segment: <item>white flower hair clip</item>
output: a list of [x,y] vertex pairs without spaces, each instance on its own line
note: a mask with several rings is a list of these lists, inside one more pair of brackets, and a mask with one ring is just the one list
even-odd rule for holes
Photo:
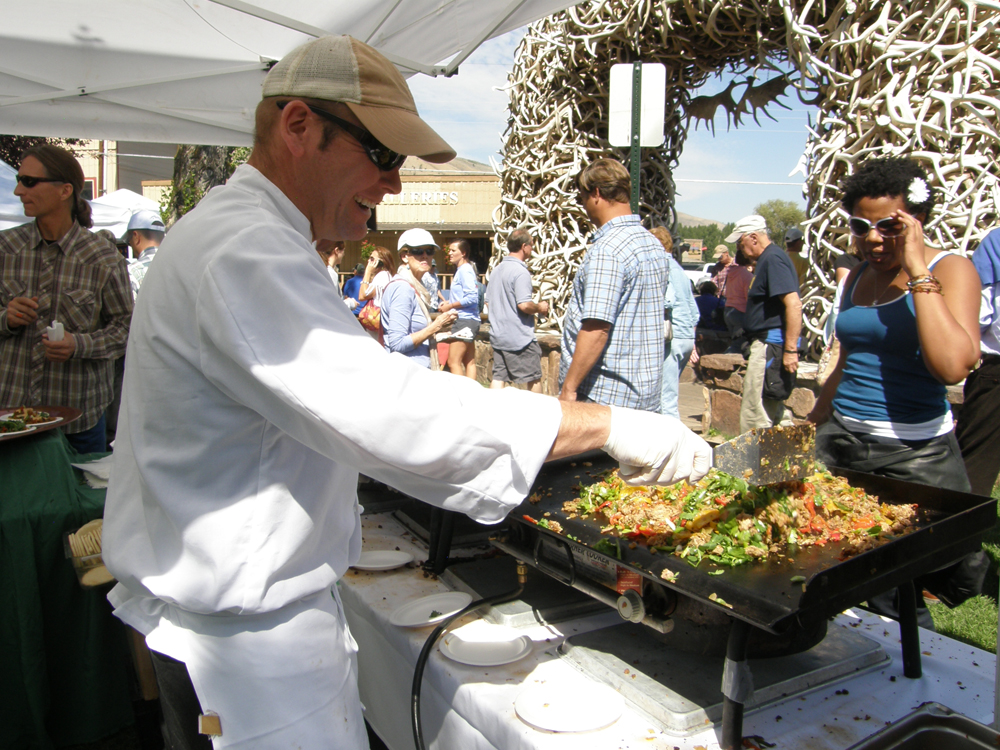
[[911,182],[908,189],[907,198],[910,205],[917,206],[927,201],[930,197],[930,192],[926,182],[921,177],[915,177]]

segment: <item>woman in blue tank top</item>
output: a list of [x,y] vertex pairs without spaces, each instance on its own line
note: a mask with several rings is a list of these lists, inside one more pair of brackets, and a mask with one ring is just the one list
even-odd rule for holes
[[[925,245],[923,227],[935,202],[924,171],[910,158],[881,158],[868,161],[842,184],[842,206],[850,214],[849,229],[863,262],[851,271],[846,281],[835,331],[841,343],[839,363],[825,385],[810,416],[817,425],[817,458],[828,465],[967,492],[970,488],[954,432],[945,386],[963,381],[979,359],[979,281],[972,263],[963,257]],[[892,616],[892,606],[878,609]],[[969,594],[952,593],[957,600]],[[932,626],[928,617],[920,624]]]

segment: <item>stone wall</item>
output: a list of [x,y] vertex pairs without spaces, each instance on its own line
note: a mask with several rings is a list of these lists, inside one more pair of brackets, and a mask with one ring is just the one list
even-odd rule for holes
[[[541,349],[541,369],[542,373],[541,392],[547,395],[558,396],[559,391],[560,339],[559,335],[539,335],[537,339]],[[493,364],[493,350],[489,340],[489,331],[488,324],[484,323],[476,339],[477,381],[488,387],[492,382]],[[513,386],[524,389],[522,385],[516,384]]]
[[[739,417],[743,380],[746,368],[746,362],[741,354],[708,354],[701,357],[696,367],[696,374],[704,387],[705,409],[702,419],[702,432],[706,435],[711,428],[727,438],[740,434]],[[814,406],[819,389],[816,383],[816,365],[811,363],[801,363],[797,377],[797,385],[785,403],[796,421],[803,421]]]
[[[713,429],[726,438],[730,438],[739,434],[739,417],[743,380],[747,363],[740,354],[709,354],[702,356],[694,369],[696,377],[704,387],[705,408],[702,418],[702,435]],[[791,411],[795,421],[803,421],[813,408],[820,389],[816,381],[817,364],[809,362],[800,362],[795,388],[785,404]],[[957,419],[962,403],[962,385],[948,386],[948,400]]]

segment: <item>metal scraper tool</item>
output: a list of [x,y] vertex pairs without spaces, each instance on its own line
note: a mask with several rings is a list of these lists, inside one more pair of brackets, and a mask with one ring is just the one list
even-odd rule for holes
[[764,485],[797,479],[810,475],[815,472],[815,424],[805,423],[800,425],[753,429],[713,449],[713,467],[720,471],[742,479],[753,485]]

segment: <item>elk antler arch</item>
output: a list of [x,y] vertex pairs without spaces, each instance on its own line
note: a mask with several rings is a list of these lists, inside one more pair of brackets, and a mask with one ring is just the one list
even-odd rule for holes
[[[754,118],[793,85],[801,99],[819,108],[805,148],[807,214],[806,237],[811,269],[802,289],[806,336],[814,343],[829,309],[833,287],[832,259],[847,249],[849,238],[839,204],[838,182],[868,156],[906,154],[922,163],[942,200],[924,230],[941,247],[968,254],[1000,218],[1000,101],[994,96],[1000,71],[1000,3],[969,0],[770,0],[595,0],[533,24],[521,44],[509,79],[510,115],[504,138],[504,163],[497,167],[503,196],[494,214],[496,237],[493,264],[500,260],[508,231],[526,224],[538,239],[539,250],[529,263],[540,293],[552,302],[555,312],[540,328],[557,330],[570,293],[572,278],[583,256],[589,223],[576,201],[575,176],[591,160],[615,152],[607,140],[609,66],[636,60],[664,63],[667,68],[665,146],[643,151],[641,209],[647,223],[675,225],[673,170],[681,153],[691,119],[712,125],[719,107],[737,127],[747,115]],[[689,95],[715,74],[728,71],[736,77],[720,95],[693,97]]]

